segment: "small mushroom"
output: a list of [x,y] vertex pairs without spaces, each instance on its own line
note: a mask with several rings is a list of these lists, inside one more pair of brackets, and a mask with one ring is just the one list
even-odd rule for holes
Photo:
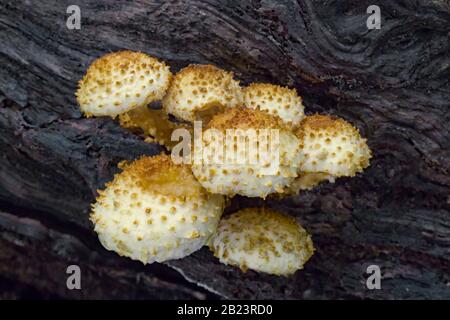
[[217,230],[209,244],[210,249],[221,262],[227,265],[237,266],[244,272],[249,269],[270,274],[288,276],[303,268],[304,264],[310,259],[314,252],[313,244],[310,236],[307,232],[294,218],[268,208],[247,208],[225,217],[220,222]]
[[83,78],[80,80],[76,96],[81,109],[86,116],[109,116],[114,117],[138,107],[143,106],[155,101],[161,100],[165,94],[170,82],[172,75],[169,68],[165,63],[143,53],[130,51],[120,51],[105,55],[96,60],[91,64]]
[[300,123],[304,116],[304,107],[302,103],[302,98],[297,93],[295,89],[289,89],[289,88],[267,83],[253,83],[243,89],[244,95],[244,103],[246,107],[265,111],[272,115],[278,116],[287,124],[293,127],[297,127]]
[[213,115],[227,108],[239,106],[242,102],[242,94],[239,82],[233,79],[233,73],[218,68],[212,65],[190,65],[180,71],[175,75],[166,95],[163,100],[163,106],[166,111],[181,120],[192,122],[196,120],[208,120]]
[[326,115],[316,115],[306,116],[295,133],[301,142],[300,163],[299,168],[302,174],[293,185],[299,189],[309,189],[317,185],[320,181],[327,180],[333,183],[336,178],[346,176],[354,176],[362,171],[369,166],[369,161],[371,157],[371,152],[365,139],[361,137],[359,130],[343,119]]

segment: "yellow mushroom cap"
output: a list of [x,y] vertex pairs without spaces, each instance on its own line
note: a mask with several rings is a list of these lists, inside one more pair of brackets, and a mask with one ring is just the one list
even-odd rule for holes
[[225,217],[219,222],[218,229],[210,241],[209,246],[214,255],[224,264],[238,266],[244,271],[250,269],[261,272],[278,275],[290,275],[301,269],[313,254],[314,250],[313,244],[310,236],[307,232],[294,218],[270,209],[260,208],[247,208]]
[[[300,143],[296,136],[285,126],[281,120],[261,111],[241,107],[227,109],[222,113],[214,116],[203,133],[203,149],[194,148],[194,161],[192,165],[192,171],[198,180],[209,192],[231,196],[238,194],[243,196],[264,198],[268,195],[274,193],[283,193],[285,189],[293,180],[297,176],[300,150]],[[279,140],[273,139],[273,143],[265,144],[264,136],[271,138],[277,135]],[[233,139],[239,131],[245,139]],[[217,133],[221,134],[223,138],[218,144]],[[203,161],[198,161],[199,157]]]
[[304,116],[304,108],[301,97],[297,93],[295,89],[290,89],[286,87],[265,83],[253,83],[243,89],[244,95],[244,105],[247,107],[267,111],[269,114],[278,116],[286,123],[295,127],[299,125]]
[[233,73],[223,70],[211,65],[190,65],[180,71],[175,75],[167,93],[163,100],[163,106],[167,112],[182,120],[188,121],[192,121],[209,117],[213,114],[226,108],[238,106],[242,103],[242,94],[239,82],[233,79]]
[[162,99],[165,94],[170,82],[172,75],[168,66],[155,58],[141,52],[125,51],[120,51],[104,55],[91,64],[83,78],[80,81],[76,96],[81,109],[87,116],[109,116],[114,117],[118,115],[140,106],[144,106],[152,102]]
[[221,195],[210,195],[196,180],[187,166],[174,164],[168,155],[160,155],[153,157],[145,156],[133,162],[120,165],[123,171],[115,176],[113,181],[108,183],[105,190],[100,191],[96,202],[92,207],[91,219],[95,225],[95,229],[103,246],[120,254],[145,263],[160,262],[184,257],[201,248],[217,228],[218,222],[223,211],[224,199]]
[[307,116],[302,122],[296,133],[300,140],[302,145],[300,171],[306,173],[321,173],[330,175],[334,177],[348,176],[352,176],[368,167],[371,156],[371,152],[366,143],[366,139],[362,138],[358,130],[345,120],[325,115],[317,115]]

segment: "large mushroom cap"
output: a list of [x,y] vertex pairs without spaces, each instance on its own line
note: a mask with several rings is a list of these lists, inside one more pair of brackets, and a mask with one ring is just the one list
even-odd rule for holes
[[297,93],[295,89],[290,89],[286,87],[265,83],[253,83],[243,89],[244,95],[244,105],[250,108],[263,110],[272,115],[275,115],[279,117],[286,123],[294,127],[299,125],[304,116],[304,108],[301,97]]
[[231,215],[224,217],[220,222],[217,230],[211,240],[209,245],[214,254],[223,264],[238,266],[244,271],[248,269],[276,275],[289,275],[302,268],[313,254],[314,250],[312,241],[306,230],[291,217],[270,209],[260,208],[251,208],[241,210]]
[[145,156],[133,162],[120,165],[123,171],[115,176],[113,181],[107,184],[106,190],[100,191],[96,202],[92,208],[91,220],[95,223],[95,229],[103,246],[120,254],[145,263],[160,262],[168,260],[181,258],[201,248],[216,229],[218,222],[223,211],[224,200],[222,196],[209,194],[196,180],[187,166],[174,164],[168,155],[160,155],[153,157]]
[[179,71],[175,76],[163,101],[163,105],[166,111],[181,120],[191,121],[207,118],[223,109],[240,105],[242,101],[242,95],[240,86],[238,81],[234,80],[232,72],[228,72],[211,65],[191,65]]
[[330,175],[334,177],[349,176],[353,176],[357,173],[368,167],[371,156],[371,152],[366,143],[366,139],[362,138],[358,130],[345,120],[325,115],[319,115],[314,115],[305,117],[297,131],[297,135],[300,140],[302,145],[300,170],[304,173],[321,173]]
[[169,86],[171,75],[170,69],[165,63],[143,53],[130,51],[120,51],[105,55],[94,61],[88,69],[86,74],[79,83],[78,89],[76,93],[77,99],[81,109],[87,116],[109,116],[113,117],[140,106],[144,106],[154,101],[161,100]]
[[252,197],[261,197],[265,198],[268,194],[284,192],[284,188],[290,184],[297,175],[298,167],[298,159],[300,144],[295,135],[277,118],[269,115],[262,111],[245,108],[231,108],[220,114],[214,116],[203,133],[203,149],[194,148],[194,153],[199,156],[195,157],[192,166],[193,173],[202,185],[210,192],[232,196],[236,194]]

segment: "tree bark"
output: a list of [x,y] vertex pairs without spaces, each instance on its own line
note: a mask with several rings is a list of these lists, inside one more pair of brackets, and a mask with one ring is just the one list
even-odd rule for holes
[[[324,298],[450,298],[450,134],[450,5],[448,1],[378,1],[381,11],[381,29],[368,30],[366,9],[373,1],[273,1],[170,1],[76,0],[81,10],[81,30],[68,30],[66,8],[74,1],[47,1],[2,0],[0,7],[0,297],[119,298],[248,298],[301,299]],[[164,148],[146,142],[107,118],[83,118],[74,96],[78,81],[94,59],[106,53],[121,49],[140,50],[167,61],[174,72],[190,63],[210,63],[234,72],[243,84],[265,81],[295,87],[303,97],[307,113],[327,113],[343,117],[358,127],[374,153],[370,168],[355,178],[343,178],[299,195],[280,200],[270,199],[266,204],[295,216],[312,235],[317,252],[303,270],[288,278],[265,275],[221,265],[206,248],[184,259],[146,266],[106,251],[98,242],[88,215],[97,190],[113,177],[118,161],[160,153]],[[82,271],[82,290],[68,290],[66,269],[69,264],[78,264]],[[379,265],[382,273],[381,290],[368,290],[366,267],[372,264]],[[236,197],[227,212],[249,205],[262,204],[262,200]]]

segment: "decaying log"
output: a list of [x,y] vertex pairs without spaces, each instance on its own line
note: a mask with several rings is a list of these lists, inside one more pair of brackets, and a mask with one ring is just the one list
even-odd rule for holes
[[[0,7],[0,297],[25,297],[29,296],[75,298],[176,298],[201,299],[210,297],[295,299],[312,298],[450,298],[450,4],[446,1],[378,1],[382,18],[381,29],[368,30],[366,9],[374,1],[273,1],[123,1],[91,0],[55,1],[2,0]],[[303,97],[307,111],[334,114],[347,119],[358,127],[374,152],[370,168],[355,178],[345,178],[284,200],[267,200],[266,204],[294,215],[312,233],[317,252],[304,270],[288,279],[239,270],[219,264],[205,248],[189,257],[162,265],[145,266],[106,251],[98,242],[88,219],[89,207],[99,189],[117,172],[116,164],[123,159],[133,159],[142,154],[154,155],[164,150],[161,146],[146,143],[110,119],[82,117],[74,97],[77,82],[94,59],[105,53],[120,49],[140,50],[165,59],[175,72],[190,63],[211,63],[235,72],[243,84],[255,81],[266,81],[295,87]],[[83,290],[71,291],[66,288],[66,267],[77,263],[83,271]],[[366,267],[372,264],[380,265],[383,277],[381,290],[368,290],[366,286]],[[69,30],[66,26],[67,6],[77,4],[81,10],[81,30]],[[229,210],[262,203],[262,200],[235,198]]]

